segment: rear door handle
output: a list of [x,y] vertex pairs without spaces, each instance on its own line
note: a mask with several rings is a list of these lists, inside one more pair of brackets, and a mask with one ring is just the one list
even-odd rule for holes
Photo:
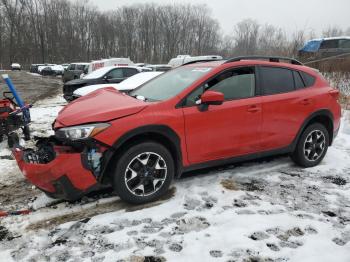
[[256,113],[261,111],[260,107],[256,105],[252,105],[248,107],[247,111],[251,113]]
[[312,101],[311,99],[303,99],[300,103],[300,104],[305,105],[309,105],[313,102]]

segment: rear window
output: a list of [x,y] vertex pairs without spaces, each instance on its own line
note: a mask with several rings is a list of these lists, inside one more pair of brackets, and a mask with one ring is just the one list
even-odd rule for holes
[[350,48],[350,39],[341,39],[343,40],[339,40],[339,48]]
[[125,68],[123,69],[124,73],[124,77],[130,77],[138,73],[139,72],[135,69],[131,68]]
[[294,80],[293,73],[291,70],[283,68],[271,67],[262,67],[260,68],[261,78],[261,82],[262,90],[264,95],[269,95],[283,93],[290,92],[295,90],[294,85]]

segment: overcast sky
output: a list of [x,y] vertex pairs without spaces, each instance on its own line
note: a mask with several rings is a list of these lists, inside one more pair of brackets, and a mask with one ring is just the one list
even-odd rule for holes
[[345,28],[350,28],[350,0],[251,0],[247,1],[243,0],[155,0],[89,0],[103,10],[110,10],[122,5],[128,5],[138,3],[149,3],[153,2],[161,4],[172,3],[180,3],[207,4],[212,11],[212,16],[216,18],[220,23],[225,33],[230,33],[234,24],[246,18],[252,18],[263,24],[268,23],[280,26],[290,32],[300,29],[310,30],[315,29],[317,34],[330,25],[336,25]]

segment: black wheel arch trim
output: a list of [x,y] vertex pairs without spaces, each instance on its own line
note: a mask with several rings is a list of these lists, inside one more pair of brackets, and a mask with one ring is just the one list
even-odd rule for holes
[[[297,134],[297,135],[291,145],[292,151],[294,151],[301,136],[306,127],[312,122],[312,120],[318,117],[327,117],[331,120],[332,128],[332,132],[334,132],[334,117],[331,111],[327,109],[322,109],[314,112],[305,119]],[[333,139],[333,137],[330,133],[329,136],[330,145],[332,145]]]
[[183,170],[182,159],[181,140],[177,133],[173,129],[166,125],[145,125],[147,126],[142,126],[129,131],[116,140],[112,147],[105,152],[103,162],[103,166],[101,174],[98,180],[102,181],[106,178],[106,174],[111,163],[111,161],[119,151],[126,143],[131,142],[132,139],[136,137],[145,136],[145,137],[150,136],[150,140],[152,140],[152,135],[160,135],[160,138],[163,137],[167,138],[170,141],[172,148],[169,148],[171,154],[176,153],[176,158],[174,163],[176,167],[176,172],[175,176],[176,178],[180,176]]

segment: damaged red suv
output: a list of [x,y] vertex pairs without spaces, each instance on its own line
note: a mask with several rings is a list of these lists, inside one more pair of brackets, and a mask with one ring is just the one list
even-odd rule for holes
[[319,73],[293,59],[273,57],[238,57],[227,61],[195,62],[174,69],[146,83],[128,94],[121,93],[111,88],[100,90],[83,97],[66,106],[59,114],[53,125],[55,136],[40,139],[35,150],[16,147],[14,153],[20,168],[28,180],[52,197],[74,200],[91,191],[104,186],[112,186],[120,197],[127,202],[138,204],[156,200],[166,192],[172,181],[186,171],[279,154],[289,154],[294,162],[303,167],[313,167],[321,162],[339,130],[341,114],[341,109],[337,101],[339,93],[329,85]]

